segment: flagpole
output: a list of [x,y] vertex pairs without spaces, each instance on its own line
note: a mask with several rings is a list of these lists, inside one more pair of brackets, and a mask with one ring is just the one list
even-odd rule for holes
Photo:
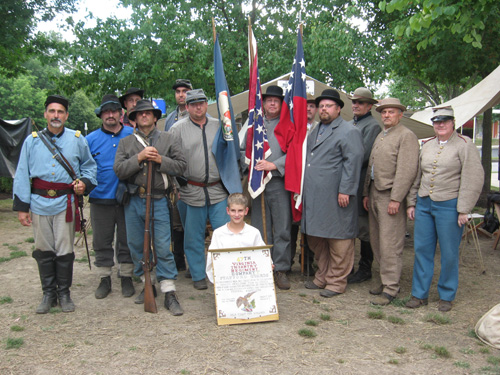
[[[249,54],[250,52],[249,61],[249,71],[251,75],[251,73],[253,66],[254,55],[253,44],[253,38],[251,20],[250,15],[248,18],[248,24],[249,46]],[[261,193],[261,208],[263,228],[263,239],[265,244],[268,244],[266,219],[265,198],[265,188]]]
[[212,24],[213,34],[214,44],[216,40],[216,34],[215,21],[213,16],[212,19]]

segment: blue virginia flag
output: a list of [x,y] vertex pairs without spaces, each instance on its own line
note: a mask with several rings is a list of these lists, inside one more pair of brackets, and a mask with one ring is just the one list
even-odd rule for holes
[[216,136],[216,140],[213,144],[212,151],[215,157],[221,179],[224,186],[230,194],[242,192],[242,188],[239,170],[239,147],[238,132],[234,120],[234,115],[224,71],[218,36],[217,34],[214,49],[214,61],[215,85],[220,127]]

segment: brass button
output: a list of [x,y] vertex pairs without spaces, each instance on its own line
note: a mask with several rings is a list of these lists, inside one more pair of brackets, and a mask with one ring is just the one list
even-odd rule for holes
[[144,194],[146,191],[144,187],[139,187],[138,192],[139,190],[139,194]]
[[434,178],[431,178],[431,181],[434,181]]
[[428,192],[431,194],[434,192],[431,190]]
[[430,186],[431,188],[434,187],[434,184],[431,184]]

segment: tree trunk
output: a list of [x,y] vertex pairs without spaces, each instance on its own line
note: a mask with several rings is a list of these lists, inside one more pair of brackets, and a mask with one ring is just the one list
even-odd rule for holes
[[489,108],[484,112],[483,117],[483,130],[482,153],[482,164],[484,171],[485,175],[483,189],[479,200],[478,205],[486,207],[487,196],[491,191],[492,154],[492,108]]

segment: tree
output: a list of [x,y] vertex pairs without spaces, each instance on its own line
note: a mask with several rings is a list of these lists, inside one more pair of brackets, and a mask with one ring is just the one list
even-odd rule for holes
[[36,53],[43,52],[52,44],[45,34],[41,33],[33,34],[38,22],[52,20],[58,12],[69,11],[74,10],[74,6],[75,0],[2,0],[0,3],[0,13],[2,16],[2,21],[0,24],[0,55],[0,74],[11,76],[19,73],[23,71],[23,63]]
[[78,90],[69,97],[70,106],[69,109],[69,115],[67,124],[65,125],[73,129],[79,130],[85,135],[84,124],[87,123],[88,132],[98,129],[101,125],[101,120],[96,115],[94,111],[96,107],[82,90]]
[[[247,53],[248,21],[250,17],[258,44],[260,74],[263,82],[289,72],[292,64],[300,3],[293,1],[278,2],[269,0],[253,1],[248,9],[244,9],[239,0],[192,0],[188,2],[177,0],[122,0],[123,5],[131,7],[130,20],[111,18],[105,20],[97,19],[95,28],[86,28],[84,21],[73,25],[77,40],[67,50],[75,69],[71,73],[71,80],[66,82],[68,91],[84,86],[86,92],[97,92],[101,94],[117,90],[122,91],[131,86],[146,88],[146,95],[171,98],[171,86],[176,78],[190,78],[196,87],[204,88],[210,96],[214,96],[212,58],[213,37],[211,23],[212,16],[220,35],[221,47],[226,63],[225,68],[229,87],[235,93],[242,91],[248,86],[248,58]],[[348,21],[348,15],[356,13],[357,8],[339,0],[306,0],[303,19],[306,24],[304,31],[304,46],[308,74],[318,79],[332,82],[336,87],[350,90],[368,81],[375,84],[385,78],[378,49],[371,39],[371,35],[361,33]]]

